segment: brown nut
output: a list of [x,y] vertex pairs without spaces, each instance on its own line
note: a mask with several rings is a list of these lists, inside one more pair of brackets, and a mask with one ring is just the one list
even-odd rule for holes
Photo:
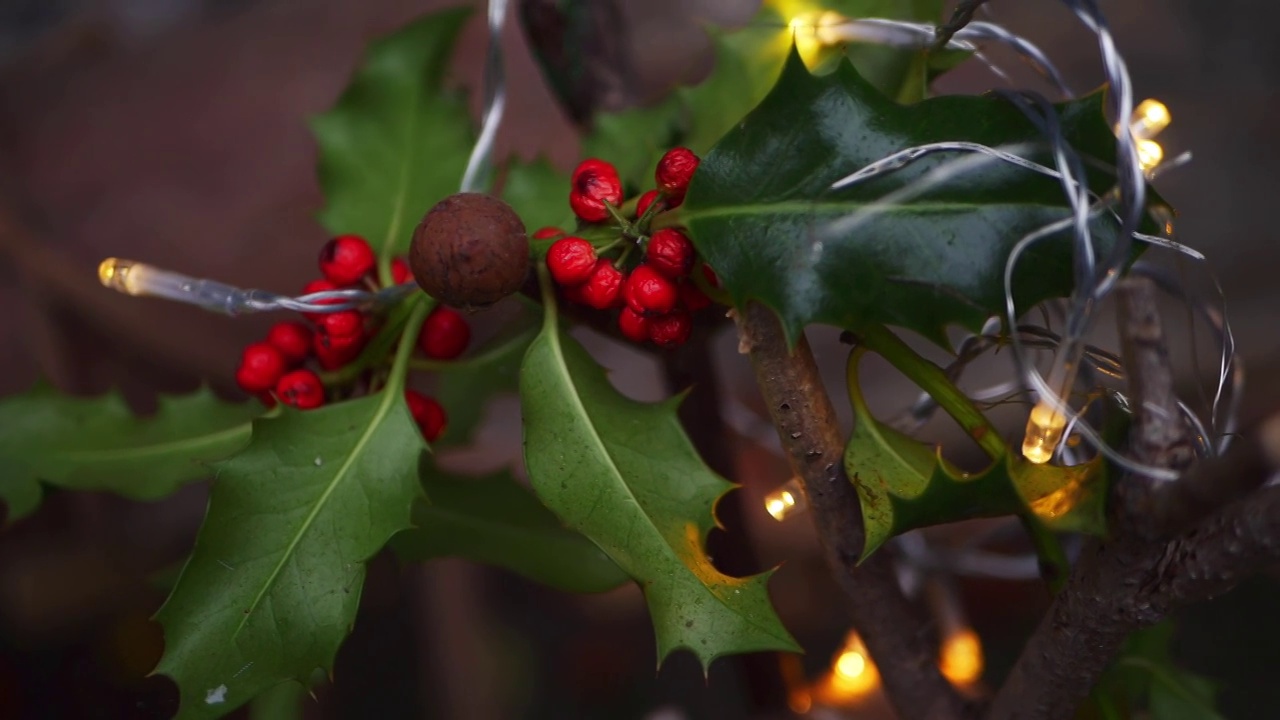
[[477,193],[459,193],[446,198],[429,210],[415,230],[409,256],[409,263],[415,279],[421,288],[436,299],[448,305],[464,308],[487,306],[519,290],[524,284],[530,268],[530,247],[523,222],[509,205],[491,196]]

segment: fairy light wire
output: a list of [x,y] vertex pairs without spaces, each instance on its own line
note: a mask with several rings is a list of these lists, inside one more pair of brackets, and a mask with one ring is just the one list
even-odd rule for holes
[[[130,295],[159,297],[234,316],[249,313],[285,310],[311,314],[331,313],[354,309],[374,310],[396,304],[418,288],[413,281],[373,291],[356,288],[335,290],[292,296],[259,289],[245,289],[217,281],[193,277],[130,260],[109,257],[98,266],[99,280],[104,286]],[[460,192],[482,191],[492,176],[495,141],[506,107],[506,86],[501,38],[508,11],[508,0],[492,0],[487,9],[488,45],[484,75],[484,106],[480,133],[471,150],[460,186]]]

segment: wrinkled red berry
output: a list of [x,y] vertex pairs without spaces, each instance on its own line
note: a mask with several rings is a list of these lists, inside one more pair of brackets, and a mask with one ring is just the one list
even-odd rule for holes
[[567,286],[579,285],[587,281],[595,269],[597,258],[594,247],[587,240],[577,237],[567,237],[555,241],[549,248],[546,259],[548,269],[557,283]]
[[552,239],[566,234],[564,231],[556,227],[548,226],[539,229],[532,234],[532,239]]
[[405,259],[397,257],[392,260],[391,269],[392,282],[397,285],[413,281],[414,279],[411,269],[408,263]]
[[324,387],[319,377],[311,370],[302,369],[293,371],[281,377],[275,389],[277,397],[285,404],[301,409],[311,409],[319,407],[324,404]]
[[405,394],[406,403],[413,419],[428,442],[433,442],[441,436],[447,425],[447,415],[444,409],[437,400],[411,389],[406,389]]
[[283,354],[271,344],[263,342],[249,344],[243,351],[240,365],[236,373],[237,384],[248,393],[255,394],[272,389],[287,369],[287,362]]
[[320,268],[325,278],[339,286],[357,284],[363,277],[373,270],[376,263],[376,257],[371,247],[365,239],[356,235],[342,235],[331,240],[322,247],[319,259]]
[[646,263],[671,279],[678,279],[687,275],[691,269],[694,257],[694,248],[688,238],[678,230],[668,228],[656,231],[651,237],[646,252]]
[[318,318],[317,325],[321,333],[331,338],[340,338],[347,339],[363,335],[364,331],[364,317],[356,310],[345,310],[332,313],[323,314]]
[[622,272],[613,266],[610,260],[602,258],[598,260],[594,271],[588,281],[579,287],[581,303],[599,310],[609,309],[618,304],[621,298],[621,291],[626,278]]
[[636,313],[650,315],[660,315],[670,312],[675,306],[677,299],[677,291],[674,283],[647,264],[642,264],[632,272],[623,288],[623,296],[628,306]]
[[698,157],[689,149],[682,147],[676,147],[666,152],[659,162],[655,173],[655,177],[658,188],[664,192],[668,205],[673,208],[678,206],[682,203],[690,181],[700,162]]
[[579,164],[573,174],[571,184],[570,205],[576,216],[587,222],[600,222],[609,218],[610,214],[605,205],[607,203],[616,207],[621,203],[622,193],[621,181],[613,165],[600,159],[590,158]]
[[682,344],[688,340],[692,327],[690,315],[681,309],[650,320],[650,330],[649,339],[661,347],[672,348]]
[[469,324],[462,314],[448,307],[439,306],[430,313],[424,322],[418,340],[419,347],[427,357],[446,360],[453,359],[462,354],[468,346],[471,334]]
[[[642,217],[654,202],[659,199],[659,190],[650,190],[640,196],[637,203],[636,213],[637,217]],[[666,203],[660,203],[657,211],[661,211]]]
[[331,336],[321,328],[315,333],[313,343],[313,350],[321,367],[326,370],[332,370],[342,367],[358,357],[364,346],[367,338],[364,334]]
[[650,320],[642,315],[636,313],[628,307],[623,307],[620,312],[618,320],[618,326],[622,335],[635,342],[640,343],[648,342],[650,332]]
[[712,301],[691,279],[685,279],[679,286],[680,303],[691,312],[697,312],[711,305]]
[[311,353],[313,332],[310,328],[300,322],[278,322],[269,329],[265,342],[278,349],[290,366],[296,365],[304,361]]

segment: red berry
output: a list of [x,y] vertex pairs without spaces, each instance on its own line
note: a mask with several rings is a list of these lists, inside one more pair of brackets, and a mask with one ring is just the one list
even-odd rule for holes
[[311,370],[302,369],[293,371],[281,377],[275,389],[277,397],[285,404],[301,409],[314,409],[324,404],[324,387],[319,377]]
[[659,315],[668,313],[675,307],[677,299],[677,290],[673,282],[645,263],[635,269],[628,278],[623,290],[623,296],[628,306],[636,313],[650,315]]
[[446,360],[455,358],[462,354],[469,344],[471,332],[467,320],[457,311],[447,307],[441,306],[433,310],[424,321],[418,340],[419,347],[427,357]]
[[317,324],[320,332],[330,338],[348,339],[362,336],[364,332],[364,317],[356,310],[344,310],[336,312],[324,314],[319,317]]
[[610,309],[618,303],[621,297],[621,290],[627,277],[607,259],[598,260],[594,271],[588,281],[579,287],[581,303],[600,310]]
[[615,206],[621,204],[622,192],[621,182],[613,164],[591,157],[579,164],[573,174],[571,184],[570,205],[576,216],[587,222],[600,222],[609,218],[610,214],[606,208],[605,203]]
[[405,400],[412,417],[427,441],[433,442],[441,436],[447,424],[447,414],[438,401],[433,398],[408,388],[405,392]]
[[649,338],[651,321],[644,316],[636,313],[628,307],[624,307],[620,312],[618,322],[619,329],[624,336],[633,341],[639,343],[647,342]]
[[662,229],[652,234],[646,252],[646,263],[671,279],[678,279],[687,275],[691,269],[694,257],[694,249],[688,238],[680,230],[670,229]]
[[[637,217],[642,217],[654,202],[659,199],[659,191],[655,190],[650,190],[639,197],[637,204],[636,213]],[[661,203],[658,208],[658,212],[662,210],[665,203]]]
[[566,234],[564,231],[556,227],[548,226],[539,229],[533,233],[532,238],[535,239],[552,239]]
[[273,393],[269,391],[265,391],[256,394],[259,401],[266,409],[273,409],[278,403]]
[[685,279],[679,286],[679,292],[681,304],[691,312],[697,312],[711,305],[712,301],[691,279]]
[[594,247],[587,240],[577,237],[567,237],[555,241],[549,248],[546,261],[550,273],[557,283],[567,286],[579,285],[587,281],[591,276],[595,268],[597,259]]
[[296,365],[306,360],[311,352],[313,331],[304,324],[297,322],[278,322],[269,329],[265,342],[276,348],[284,357],[288,364]]
[[413,281],[414,279],[410,266],[405,259],[397,257],[392,260],[391,267],[392,282],[397,285]]
[[357,358],[364,347],[366,338],[362,333],[352,336],[331,336],[321,330],[315,333],[313,344],[313,350],[322,369],[333,370],[344,366]]
[[651,320],[649,339],[661,347],[668,348],[673,348],[686,342],[691,332],[692,324],[690,315],[681,309]]
[[689,149],[682,147],[677,147],[668,151],[659,161],[655,174],[656,183],[663,192],[670,207],[678,207],[682,202],[690,181],[700,161],[698,157]]
[[255,394],[272,389],[287,369],[287,362],[283,354],[274,346],[265,342],[249,344],[243,352],[241,362],[236,374],[237,384],[248,393]]
[[720,284],[718,277],[712,268],[708,265],[704,263],[701,267],[702,271],[704,277],[712,287],[719,288]]
[[[341,289],[336,285],[325,279],[318,279],[310,282],[302,288],[301,295],[309,295],[315,293],[333,291]],[[303,313],[307,318],[314,322],[319,322],[324,313]],[[340,299],[332,299],[314,301],[319,304],[334,304],[342,302]]]
[[323,246],[319,258],[320,268],[326,279],[340,286],[356,284],[375,267],[376,256],[366,240],[356,235],[342,235],[331,240]]

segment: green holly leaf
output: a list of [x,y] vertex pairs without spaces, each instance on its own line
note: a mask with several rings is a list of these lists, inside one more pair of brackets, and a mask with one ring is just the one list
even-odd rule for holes
[[370,45],[353,80],[331,110],[312,119],[311,127],[320,147],[319,177],[327,202],[318,219],[332,233],[354,233],[366,237],[384,259],[407,250],[415,225],[423,214],[439,200],[455,192],[476,136],[461,95],[445,89],[443,82],[455,41],[470,11],[464,8],[436,12]]
[[438,364],[434,371],[438,376],[436,396],[448,413],[448,427],[437,444],[441,446],[468,445],[483,418],[488,399],[497,394],[517,391],[520,362],[537,332],[533,312],[523,312],[511,325],[518,330],[502,334],[465,360]]
[[517,213],[530,233],[546,225],[570,229],[575,221],[568,205],[570,179],[568,175],[558,170],[543,157],[530,163],[512,159],[509,163],[502,188],[502,197]]
[[1135,708],[1144,708],[1152,720],[1220,720],[1224,717],[1215,709],[1215,697],[1219,688],[1213,681],[1178,666],[1174,659],[1171,647],[1175,629],[1174,622],[1167,620],[1154,626],[1137,631],[1128,638],[1123,649],[1096,684],[1090,695],[1092,709],[1104,717],[1125,717],[1135,714]]
[[510,570],[530,579],[571,593],[594,593],[614,589],[630,579],[599,548],[579,534],[569,530],[525,487],[517,483],[507,471],[481,478],[456,477],[424,464],[422,481],[429,501],[415,504],[412,518],[415,527],[396,536],[390,545],[402,559],[421,561],[441,557],[460,557]]
[[768,573],[738,579],[718,572],[705,552],[705,537],[714,524],[714,503],[733,486],[712,472],[698,456],[676,417],[677,399],[655,404],[638,403],[618,393],[582,346],[558,328],[554,301],[544,276],[545,325],[525,357],[520,378],[526,465],[535,493],[567,526],[588,537],[643,588],[655,628],[660,661],[678,647],[693,651],[705,668],[716,658],[728,654],[770,650],[795,651],[799,649],[774,612],[767,593]]
[[[856,214],[956,156],[925,158],[884,178],[840,191],[829,191],[832,183],[899,150],[936,141],[968,141],[992,146],[1040,142],[1039,133],[1014,105],[994,97],[940,97],[901,107],[880,94],[845,61],[828,76],[812,76],[794,52],[771,94],[703,159],[680,212],[696,246],[716,272],[737,306],[756,299],[775,309],[793,339],[807,323],[824,323],[855,330],[866,322],[908,327],[946,348],[945,326],[955,323],[976,331],[989,316],[1005,312],[1003,272],[1012,247],[1027,233],[1070,216],[1057,180],[995,160],[937,185],[921,196],[883,207],[855,228],[832,233],[827,223]],[[1065,296],[1072,290],[1072,252],[1068,233],[1058,233],[1026,252],[1013,274],[1014,301],[1019,312],[1047,298]],[[1064,134],[1080,152],[1106,164],[1114,160],[1114,138],[1104,117],[1101,92],[1058,107]],[[1118,234],[1118,222],[1101,216],[1091,226],[1103,253]],[[1112,178],[1096,168],[1088,176],[1095,192],[1109,188]]]
[[315,668],[331,669],[334,656],[353,623],[365,573],[365,564],[395,533],[410,527],[410,509],[423,495],[417,476],[418,458],[425,445],[404,404],[401,384],[393,382],[379,394],[306,412],[284,409],[280,417],[255,421],[252,441],[243,452],[219,465],[206,516],[192,555],[171,595],[156,616],[165,629],[165,653],[156,670],[175,679],[181,695],[179,718],[209,718],[224,715],[269,687],[291,678],[305,684]]
[[169,494],[182,485],[210,475],[207,463],[233,455],[250,442],[251,420],[264,410],[259,403],[230,403],[217,399],[207,387],[185,396],[160,396],[156,413],[145,417],[135,416],[118,392],[91,398],[64,396],[52,387],[42,383],[29,392],[0,400],[0,497],[7,505],[10,519],[22,517],[35,510],[41,499],[40,481],[67,489],[111,492],[136,500],[154,500]]
[[1013,455],[1005,455],[981,473],[965,473],[941,457],[939,450],[879,422],[870,412],[861,393],[856,367],[864,351],[859,349],[849,358],[848,385],[855,421],[844,459],[847,474],[858,490],[866,534],[863,560],[891,537],[913,529],[973,518],[1018,515],[1054,530],[1101,533],[1105,528],[1101,458],[1072,467],[1033,464]]

